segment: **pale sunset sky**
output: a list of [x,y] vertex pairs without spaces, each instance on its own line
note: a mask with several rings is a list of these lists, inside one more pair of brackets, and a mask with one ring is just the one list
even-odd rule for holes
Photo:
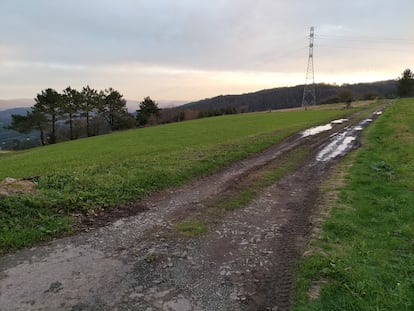
[[308,57],[308,39],[310,26],[315,26],[314,66],[315,82],[335,83],[340,84],[395,79],[407,68],[414,69],[414,0],[349,0],[345,1],[327,0],[202,0],[0,0],[0,99],[34,98],[41,90],[49,87],[61,91],[68,86],[79,89],[87,85],[97,89],[112,87],[120,91],[126,99],[140,101],[147,95],[161,103],[182,103],[223,94],[236,94],[283,86],[304,84]]

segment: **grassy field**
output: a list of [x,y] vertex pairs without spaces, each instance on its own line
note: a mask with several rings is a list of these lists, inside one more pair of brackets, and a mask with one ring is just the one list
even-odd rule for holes
[[[414,310],[414,121],[414,99],[399,99],[372,125],[364,136],[363,148],[356,154],[336,204],[324,224],[322,230],[317,239],[312,242],[310,248],[310,255],[305,257],[300,265],[297,281],[294,310]],[[314,298],[318,296],[316,288],[320,288],[319,298],[311,299],[308,293],[313,292]]]
[[71,230],[71,213],[90,212],[97,208],[103,208],[139,199],[149,192],[181,184],[195,177],[215,171],[234,161],[261,150],[295,132],[305,128],[347,115],[359,108],[343,110],[343,105],[317,110],[243,114],[204,119],[116,133],[12,153],[0,154],[0,180],[9,177],[17,178],[36,177],[37,187],[36,195],[16,195],[0,200],[0,252],[29,245],[37,241]]

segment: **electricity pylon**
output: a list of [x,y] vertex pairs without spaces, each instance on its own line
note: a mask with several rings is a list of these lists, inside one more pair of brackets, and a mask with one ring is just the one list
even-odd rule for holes
[[316,95],[314,79],[313,53],[314,37],[314,29],[313,25],[310,29],[309,44],[309,53],[307,69],[305,83],[303,96],[302,103],[302,107],[306,107],[310,105],[315,105],[316,103]]

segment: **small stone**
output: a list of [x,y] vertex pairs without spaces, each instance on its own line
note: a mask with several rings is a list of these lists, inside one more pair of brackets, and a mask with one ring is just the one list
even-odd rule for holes
[[232,300],[240,300],[240,299],[237,294],[237,292],[233,292],[231,293],[229,298]]
[[136,298],[140,298],[144,297],[144,294],[140,293],[134,293],[130,295],[129,294],[129,298],[133,299]]
[[175,299],[164,303],[163,308],[163,310],[174,311],[190,311],[194,309],[190,301],[183,296],[181,295],[175,298]]

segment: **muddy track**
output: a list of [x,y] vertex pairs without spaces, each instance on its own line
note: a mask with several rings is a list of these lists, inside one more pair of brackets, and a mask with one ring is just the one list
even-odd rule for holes
[[[345,141],[353,143],[344,152],[356,145],[358,132],[371,121],[362,124],[356,116],[341,124],[332,124],[332,128],[318,134],[305,137],[301,134],[294,135],[262,152],[235,163],[220,172],[175,189],[155,194],[136,204],[141,212],[136,215],[119,219],[109,225],[74,236],[56,240],[50,243],[0,258],[0,310],[7,310],[184,310],[289,310],[291,303],[290,296],[292,288],[294,266],[306,245],[312,225],[309,218],[314,213],[319,184],[335,161],[336,157],[323,159],[325,148],[335,143],[335,139],[344,135],[334,133],[347,133],[353,137]],[[190,215],[198,213],[228,190],[235,180],[242,180],[254,172],[267,169],[268,165],[289,152],[294,152],[296,148],[308,148],[310,155],[299,168],[267,188],[246,207],[224,214],[219,220],[209,226],[209,231],[200,237],[192,239],[179,237],[175,229],[176,222]],[[132,203],[128,209],[135,213]],[[380,114],[372,114],[372,119]]]

